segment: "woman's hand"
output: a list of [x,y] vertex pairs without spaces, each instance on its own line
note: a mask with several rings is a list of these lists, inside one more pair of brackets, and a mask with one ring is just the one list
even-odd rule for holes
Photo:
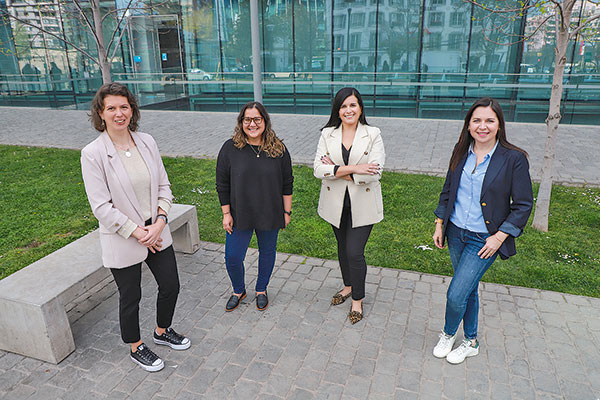
[[286,228],[291,221],[291,216],[286,213],[284,213],[284,229]]
[[486,243],[478,253],[481,259],[487,259],[495,254],[501,246],[504,241],[508,236],[506,233],[500,231],[495,234],[490,236],[486,239]]
[[233,230],[233,219],[231,215],[231,213],[227,213],[223,215],[223,228],[227,233],[232,234]]
[[163,219],[157,219],[157,221],[153,224],[145,226],[146,235],[140,239],[138,239],[138,242],[148,247],[150,251],[154,253],[156,250],[160,250],[162,240],[160,237],[163,229],[166,225]]
[[441,249],[445,248],[442,244],[443,238],[443,233],[442,224],[440,223],[436,223],[435,233],[434,231],[433,239],[435,246]]
[[375,163],[371,163],[367,164],[359,164],[354,166],[354,170],[353,173],[357,174],[374,175],[378,173],[379,173],[380,169],[379,164]]
[[326,165],[335,165],[335,163],[328,157],[330,156],[325,155],[321,157],[321,162]]
[[159,251],[162,246],[162,238],[160,238],[160,232],[158,239],[152,244],[146,244],[142,243],[143,239],[148,235],[149,231],[148,229],[144,228],[138,226],[134,231],[132,234],[133,237],[137,239],[139,243],[145,245],[151,252],[156,253],[154,252]]

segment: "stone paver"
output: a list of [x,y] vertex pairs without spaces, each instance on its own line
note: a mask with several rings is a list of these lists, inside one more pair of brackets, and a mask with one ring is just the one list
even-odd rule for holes
[[[340,284],[338,267],[334,262],[280,253],[269,290],[271,306],[264,312],[256,311],[252,289],[237,311],[225,314],[224,305],[230,293],[222,245],[204,242],[195,255],[177,254],[182,287],[174,324],[191,338],[193,345],[189,350],[180,352],[152,345],[167,365],[159,373],[146,373],[132,363],[118,333],[118,296],[114,282],[109,278],[69,305],[77,350],[57,366],[10,353],[0,352],[0,398],[7,399],[278,399],[463,399],[600,399],[600,324],[600,310],[596,299],[488,283],[481,284],[480,355],[456,366],[433,357],[431,352],[443,321],[443,300],[436,295],[450,282],[446,277],[369,267],[367,282],[383,276],[386,285],[371,284],[367,290],[364,320],[353,326],[347,320],[348,305],[330,306],[329,301],[337,286],[325,285],[329,278]],[[141,314],[143,339],[149,342],[153,326],[156,283],[144,269]],[[257,268],[254,264],[247,272],[249,290],[254,286]],[[287,285],[294,276],[298,285],[291,290]],[[247,259],[254,259],[256,251],[250,250]],[[319,284],[305,286],[308,280]]]
[[[372,117],[368,117],[368,123],[381,129],[386,151],[386,170],[390,170],[438,175],[445,175],[452,150],[462,126],[462,121]],[[231,113],[169,111],[142,111],[140,130],[151,134],[155,137],[163,155],[215,158],[223,142],[232,135],[236,114]],[[0,107],[0,144],[15,144],[37,146],[80,149],[96,137],[97,133],[92,129],[85,111],[43,109],[39,108]],[[600,159],[595,153],[600,143],[599,127],[595,126],[560,125],[556,145],[555,182],[579,185],[600,186]],[[315,115],[272,114],[272,121],[274,129],[287,145],[294,163],[312,164],[318,140],[319,130],[327,121],[327,116]],[[507,135],[510,141],[526,150],[530,156],[531,174],[534,179],[540,178],[547,127],[542,123],[512,123],[507,123]]]
[[[430,355],[442,324],[448,277],[369,266],[364,320],[352,327],[346,318],[349,305],[329,306],[331,296],[342,285],[337,261],[279,253],[269,289],[270,307],[264,312],[256,311],[252,290],[237,311],[224,313],[224,305],[231,292],[224,264],[223,245],[205,242],[195,255],[177,254],[182,286],[174,325],[192,339],[190,350],[181,352],[153,346],[166,363],[165,370],[150,375],[132,364],[119,336],[116,286],[110,277],[67,306],[77,348],[73,354],[56,366],[0,350],[0,399],[334,399],[537,399],[600,399],[600,299],[489,283],[480,284],[480,354],[455,367]],[[368,118],[370,123],[382,129],[387,154],[386,169],[443,175],[462,122],[454,121],[378,118]],[[230,138],[236,114],[220,113],[143,111],[141,129],[155,136],[163,155],[215,158],[224,139]],[[0,143],[79,149],[96,137],[83,111],[0,107]],[[599,146],[598,127],[561,125],[556,146],[557,159],[555,176],[557,182],[600,186],[600,159],[593,153]],[[295,163],[311,164],[324,116],[273,114],[273,128],[285,141]],[[509,139],[529,152],[532,176],[538,179],[545,138],[544,124],[507,123]],[[145,269],[141,319],[143,339],[149,341],[153,325],[156,284]],[[256,278],[257,251],[250,248],[246,257],[248,288],[252,288]]]

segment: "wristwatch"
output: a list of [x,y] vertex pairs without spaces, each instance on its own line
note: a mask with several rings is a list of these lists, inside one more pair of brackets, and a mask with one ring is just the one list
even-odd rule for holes
[[437,217],[434,221],[434,223],[438,224],[436,223],[439,223],[443,225],[443,219],[442,219],[438,217],[438,219]]
[[157,217],[157,221],[160,218],[164,220],[165,224],[168,224],[168,219],[166,215],[162,214],[158,214]]
[[290,216],[292,215],[292,211],[291,210],[289,211],[285,211],[284,209],[284,213]]

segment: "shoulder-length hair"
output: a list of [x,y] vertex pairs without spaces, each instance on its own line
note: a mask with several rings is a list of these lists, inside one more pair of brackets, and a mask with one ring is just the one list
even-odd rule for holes
[[339,111],[344,101],[349,97],[353,95],[357,98],[361,110],[361,114],[359,118],[359,122],[364,125],[368,125],[366,119],[363,103],[361,96],[357,89],[350,87],[344,87],[337,92],[333,101],[332,106],[331,114],[329,119],[325,126],[322,129],[329,127],[333,127],[338,128],[342,123],[341,119],[339,115]]
[[454,171],[466,153],[469,147],[474,141],[468,129],[471,118],[475,110],[480,107],[491,107],[497,117],[499,126],[496,138],[503,147],[510,149],[516,150],[528,156],[526,151],[508,142],[506,136],[505,121],[502,109],[498,101],[495,99],[489,97],[485,97],[475,101],[466,114],[463,127],[459,137],[459,139],[454,148],[449,164],[449,168]]
[[236,148],[241,149],[247,145],[248,143],[247,137],[243,129],[243,120],[246,110],[251,109],[257,109],[263,119],[263,121],[265,128],[262,135],[263,142],[261,148],[268,156],[274,158],[283,156],[285,150],[285,146],[280,138],[278,138],[272,128],[270,117],[264,106],[259,102],[253,101],[245,104],[242,108],[237,118],[237,122],[232,139]]
[[114,82],[112,83],[102,85],[97,92],[91,103],[90,112],[90,118],[92,125],[97,131],[102,132],[106,129],[105,123],[100,116],[100,113],[104,111],[104,100],[108,95],[121,96],[126,97],[132,109],[132,116],[128,127],[130,131],[137,131],[140,118],[140,113],[138,104],[136,99],[127,87],[119,83]]

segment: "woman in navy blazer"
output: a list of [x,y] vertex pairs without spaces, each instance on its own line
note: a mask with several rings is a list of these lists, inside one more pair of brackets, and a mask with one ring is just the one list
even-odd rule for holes
[[[473,104],[466,115],[459,139],[453,150],[445,182],[435,212],[436,226],[433,238],[435,245],[441,249],[447,239],[454,274],[448,289],[445,316],[445,324],[439,340],[433,351],[434,357],[445,358],[452,364],[461,363],[467,357],[479,354],[479,344],[477,340],[478,305],[478,286],[481,278],[499,254],[502,260],[516,254],[515,240],[523,231],[533,206],[533,195],[526,152],[507,141],[503,112],[498,102],[491,98],[481,98]],[[460,346],[452,350],[458,328],[463,321],[464,339]]]

